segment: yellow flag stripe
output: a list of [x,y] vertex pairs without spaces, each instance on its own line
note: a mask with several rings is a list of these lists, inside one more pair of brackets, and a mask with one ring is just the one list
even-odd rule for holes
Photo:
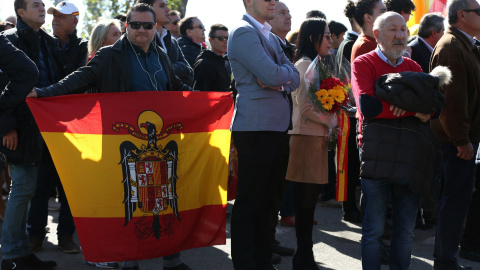
[[[53,133],[43,132],[43,136],[48,145],[69,201],[73,217],[124,217],[125,211],[123,202],[124,194],[122,167],[120,163],[121,157],[119,147],[122,142],[130,141],[140,148],[148,142],[128,135],[108,135]],[[228,169],[228,158],[230,147],[230,132],[226,130],[216,130],[212,132],[181,134],[173,134],[158,142],[158,145],[165,146],[170,140],[175,140],[179,148],[177,173],[178,177],[177,184],[178,205],[179,211],[195,209],[207,205],[226,204]],[[133,216],[145,215],[138,207]],[[171,207],[161,214],[172,212]],[[212,184],[218,188],[212,189]]]

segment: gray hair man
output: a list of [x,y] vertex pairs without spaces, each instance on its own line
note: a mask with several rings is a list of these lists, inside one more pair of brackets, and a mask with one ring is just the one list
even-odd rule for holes
[[420,22],[419,26],[418,37],[410,41],[409,45],[412,51],[411,58],[421,65],[423,72],[429,72],[429,67],[430,59],[433,49],[444,33],[444,18],[441,14],[430,13],[423,16]]
[[[363,269],[380,269],[382,253],[381,240],[384,230],[387,208],[387,204],[390,194],[393,208],[393,225],[395,229],[392,234],[390,258],[389,264],[391,269],[408,269],[412,250],[413,234],[419,203],[419,199],[410,188],[412,183],[433,177],[434,165],[436,151],[432,146],[435,137],[432,130],[428,126],[429,114],[418,113],[421,108],[415,108],[408,111],[395,107],[385,97],[379,98],[375,85],[379,79],[392,73],[396,75],[408,71],[412,74],[417,74],[422,71],[420,66],[412,60],[402,56],[406,50],[407,28],[404,18],[396,12],[386,12],[375,20],[373,27],[373,34],[378,45],[375,50],[357,57],[352,64],[352,87],[359,110],[359,121],[361,136],[362,157],[360,174],[364,199],[362,203],[365,211],[362,232],[362,261]],[[413,132],[409,135],[399,132],[405,128]],[[415,154],[418,149],[426,150],[420,155]],[[410,78],[403,78],[404,82],[408,82]],[[396,166],[401,163],[407,167]],[[383,155],[378,153],[389,153],[389,155]],[[406,103],[400,107],[407,107]],[[419,136],[422,131],[426,133]],[[422,87],[419,92],[424,92]],[[429,139],[433,140],[425,143]]]
[[[446,95],[446,105],[440,114],[439,118],[432,121],[431,125],[442,144],[444,181],[443,194],[440,198],[434,256],[434,270],[455,269],[465,269],[458,265],[456,257],[461,233],[468,208],[471,202],[475,175],[475,155],[480,139],[480,111],[478,107],[480,100],[480,52],[473,37],[480,34],[480,4],[474,0],[450,0],[447,4],[449,26],[433,51],[430,65],[431,69],[439,65],[448,67],[452,70],[453,79],[452,83],[441,90]],[[462,250],[473,252],[468,245],[462,245]]]

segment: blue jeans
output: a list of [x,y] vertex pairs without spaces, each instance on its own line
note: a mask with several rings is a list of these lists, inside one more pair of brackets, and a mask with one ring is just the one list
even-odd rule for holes
[[32,199],[27,221],[28,224],[27,229],[30,236],[36,236],[42,239],[46,236],[45,227],[47,226],[48,210],[48,203],[50,196],[49,191],[53,189],[57,185],[59,196],[59,200],[61,204],[58,221],[57,232],[57,236],[72,236],[75,231],[75,225],[63,187],[53,162],[50,157],[43,160],[40,164],[37,177],[37,185],[36,190]]
[[366,179],[362,177],[361,182],[363,196],[365,213],[362,231],[361,251],[362,255],[362,265],[364,270],[380,270],[382,249],[381,246],[381,237],[384,231],[388,200],[390,193],[393,207],[393,229],[391,241],[390,261],[389,264],[391,270],[401,270],[408,269],[410,262],[414,235],[413,231],[415,226],[416,216],[419,206],[419,199],[413,193],[408,190],[406,185],[393,184],[387,181]]
[[12,180],[8,203],[6,209],[2,230],[1,246],[3,255],[3,259],[12,259],[25,256],[31,253],[31,251],[28,245],[29,239],[26,233],[26,222],[29,202],[33,196],[35,191],[38,167],[31,165],[9,165],[11,178]]
[[[449,142],[442,144],[444,179],[443,192],[439,204],[436,232],[434,256],[434,269],[439,270],[443,270],[456,269],[457,263],[456,255],[458,251],[458,247],[463,226],[470,203],[471,203],[476,169],[475,158],[468,160],[461,159],[456,156],[458,152],[457,147]],[[479,143],[473,144],[475,154]]]

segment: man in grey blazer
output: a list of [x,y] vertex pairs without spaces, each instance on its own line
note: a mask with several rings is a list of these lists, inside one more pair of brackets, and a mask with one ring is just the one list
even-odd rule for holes
[[236,200],[233,208],[231,225],[232,241],[232,257],[235,270],[252,269],[275,269],[271,263],[272,253],[272,224],[268,218],[275,210],[273,197],[276,193],[277,186],[276,181],[281,181],[285,176],[280,168],[281,153],[290,123],[290,105],[286,94],[295,90],[299,85],[300,78],[298,72],[291,62],[285,56],[278,40],[270,31],[272,27],[265,22],[274,18],[276,1],[272,0],[243,0],[247,12],[244,16],[241,24],[231,32],[228,44],[228,53],[238,92],[231,128],[234,144],[238,152],[239,168],[239,177]]

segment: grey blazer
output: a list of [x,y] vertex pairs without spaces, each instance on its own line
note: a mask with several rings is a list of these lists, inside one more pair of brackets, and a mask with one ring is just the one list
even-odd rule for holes
[[[299,72],[287,58],[284,53],[277,37],[271,33],[268,41],[245,15],[241,25],[231,31],[228,41],[228,54],[238,93],[231,125],[231,131],[278,131],[282,132],[288,129],[290,121],[290,106],[285,93],[296,90],[300,83]],[[261,87],[257,82],[257,77],[266,85],[274,87],[283,86],[286,92]]]

